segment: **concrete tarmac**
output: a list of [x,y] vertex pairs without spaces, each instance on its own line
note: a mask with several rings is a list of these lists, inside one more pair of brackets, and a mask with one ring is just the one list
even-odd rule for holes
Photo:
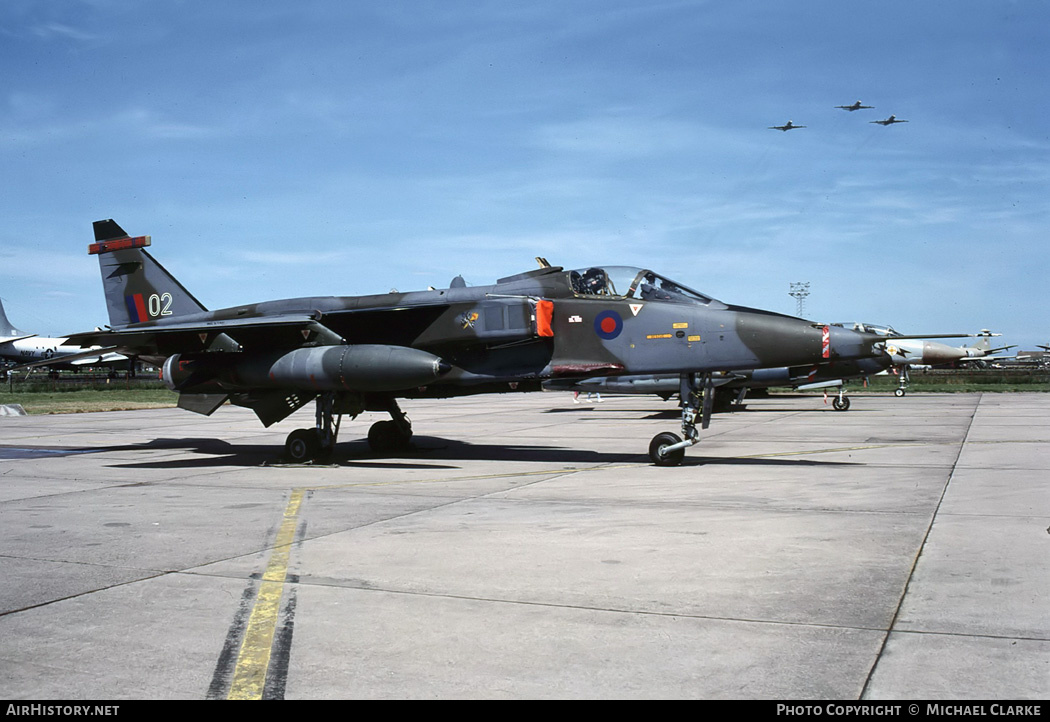
[[904,398],[856,393],[848,412],[836,412],[817,395],[750,400],[746,411],[717,415],[681,467],[655,468],[645,454],[652,435],[679,429],[675,404],[644,397],[611,397],[575,405],[569,392],[404,402],[416,431],[412,450],[396,458],[375,458],[363,438],[376,413],[345,421],[333,461],[325,465],[286,465],[279,459],[287,433],[314,420],[310,406],[267,431],[248,410],[224,406],[210,419],[177,409],[0,418],[0,699],[45,700],[264,697],[301,698],[536,698],[925,699],[1047,699],[1050,695],[1050,394],[910,394]]

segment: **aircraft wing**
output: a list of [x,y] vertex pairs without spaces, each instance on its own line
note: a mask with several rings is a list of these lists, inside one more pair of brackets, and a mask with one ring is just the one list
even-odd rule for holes
[[0,346],[2,346],[10,343],[27,339],[32,338],[38,336],[38,334],[27,334],[23,335],[0,339]]
[[1015,360],[1019,357],[1016,355],[1011,356],[995,356],[971,357],[959,359],[956,363],[960,364],[981,363],[1009,360]]
[[[326,312],[301,312],[240,318],[175,321],[80,333],[69,336],[67,343],[83,346],[112,346],[129,355],[168,355],[196,347],[202,350],[209,349],[218,337],[228,350],[261,350],[302,347],[307,341],[319,340],[325,344],[344,344],[349,337],[357,343],[382,343],[408,346],[439,316],[448,309],[447,303],[421,306],[344,309]],[[339,332],[333,331],[329,324],[339,328]]]
[[943,338],[963,338],[980,337],[982,334],[901,334],[890,336],[882,336],[882,338],[891,341],[896,339],[905,340],[917,340]]
[[[70,335],[67,343],[80,346],[105,345],[120,352],[147,353],[153,350],[166,354],[168,348],[185,348],[195,343],[203,348],[217,336],[224,334],[244,348],[275,346],[282,330],[289,333],[289,345],[294,345],[294,337],[300,330],[320,326],[313,314],[290,314],[260,317],[167,323],[79,333]],[[304,337],[299,336],[298,345],[302,344]]]

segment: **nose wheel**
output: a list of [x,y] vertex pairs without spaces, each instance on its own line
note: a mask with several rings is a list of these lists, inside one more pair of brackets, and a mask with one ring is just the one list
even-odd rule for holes
[[656,466],[678,466],[684,458],[685,449],[699,442],[699,433],[696,427],[697,416],[701,421],[701,428],[705,429],[709,426],[710,416],[714,402],[714,383],[711,375],[683,374],[681,378],[679,395],[682,400],[682,437],[670,432],[662,432],[652,439],[649,446],[649,457]]
[[905,365],[901,367],[899,384],[898,388],[894,391],[894,395],[899,398],[904,397],[906,393],[906,388],[910,379],[909,367]]
[[839,393],[832,403],[833,408],[837,411],[847,411],[850,407],[850,400],[845,394],[844,388],[840,387]]
[[[676,466],[682,462],[685,452],[684,447],[680,448],[682,439],[674,433],[668,432],[662,432],[653,438],[649,447],[649,457],[656,466]],[[671,451],[666,450],[671,447],[676,447]]]

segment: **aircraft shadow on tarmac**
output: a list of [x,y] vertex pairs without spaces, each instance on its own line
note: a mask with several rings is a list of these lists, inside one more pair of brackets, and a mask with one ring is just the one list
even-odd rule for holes
[[[409,448],[399,455],[381,457],[374,454],[365,440],[351,441],[338,444],[329,460],[315,464],[295,464],[295,466],[386,468],[455,469],[457,461],[497,461],[576,464],[627,464],[650,465],[645,453],[609,453],[583,449],[551,446],[482,444],[418,435],[412,438]],[[250,468],[289,465],[276,446],[255,444],[239,445],[213,438],[165,438],[139,444],[98,448],[96,452],[147,450],[185,450],[193,453],[195,457],[111,464],[115,467],[149,469],[200,468],[230,466]],[[817,461],[793,458],[750,458],[687,456],[683,462],[685,466],[741,465],[760,466],[856,466],[856,462]]]

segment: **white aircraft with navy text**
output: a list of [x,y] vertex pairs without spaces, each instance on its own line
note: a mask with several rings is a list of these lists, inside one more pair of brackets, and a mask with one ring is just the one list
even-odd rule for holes
[[76,345],[67,345],[67,338],[45,337],[34,334],[26,333],[15,328],[8,319],[0,301],[0,366],[15,366],[37,362],[37,365],[45,365],[52,369],[67,368],[77,368],[103,365],[128,367],[128,357],[97,346],[88,350]]

